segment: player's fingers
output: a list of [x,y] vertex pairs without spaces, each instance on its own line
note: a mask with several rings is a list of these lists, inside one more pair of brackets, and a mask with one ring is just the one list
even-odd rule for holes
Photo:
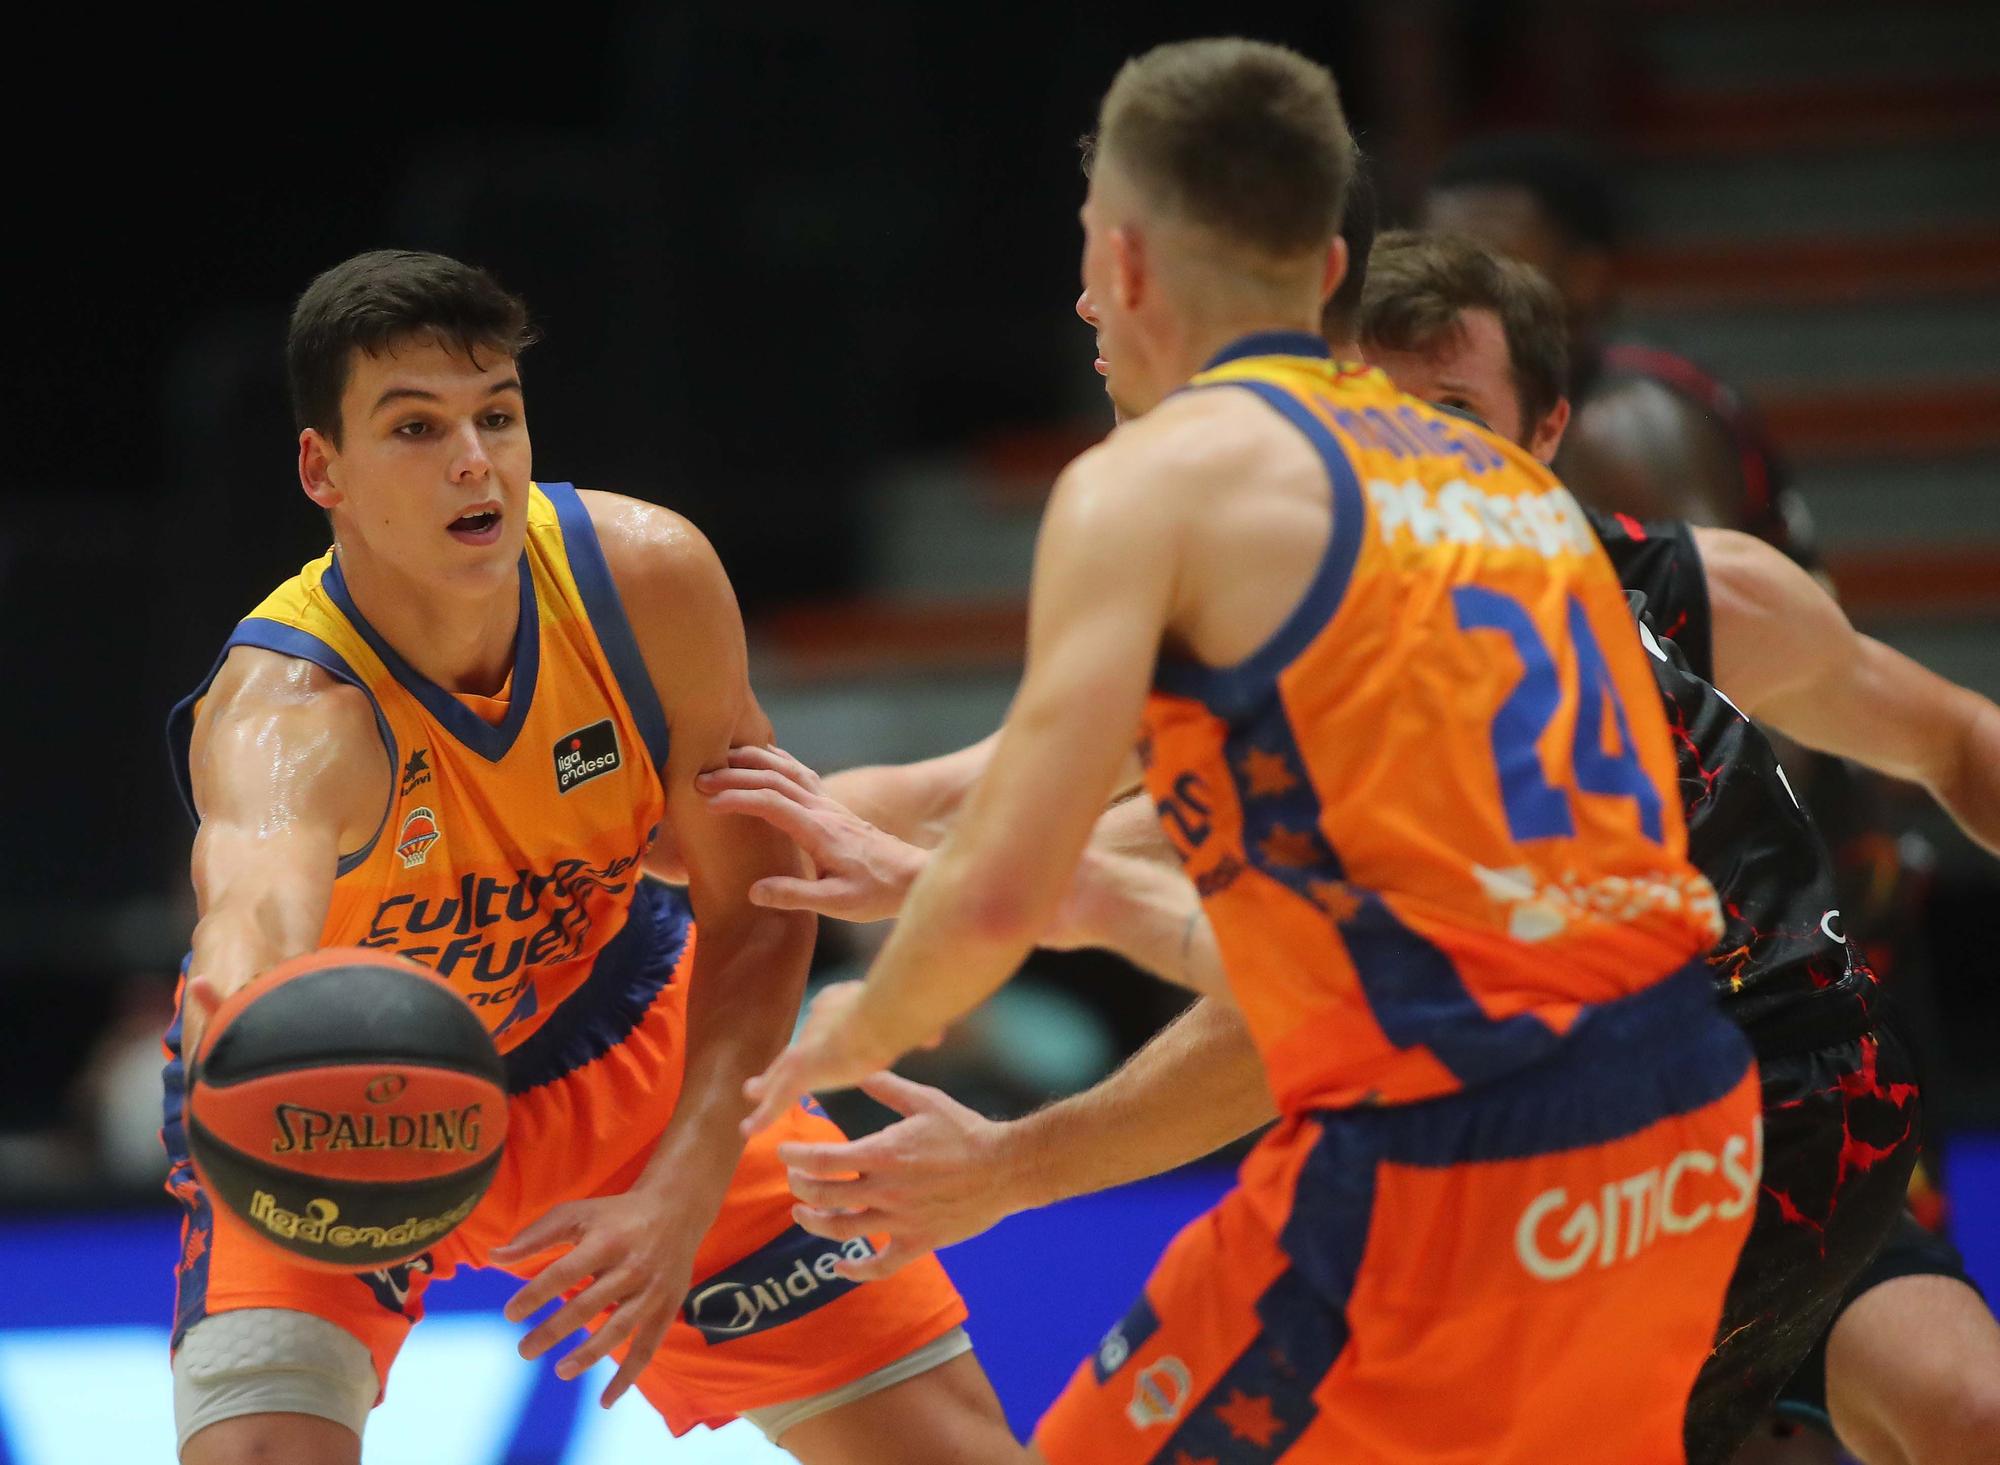
[[580,1247],[551,1263],[521,1288],[506,1304],[503,1315],[511,1322],[521,1322],[545,1305],[591,1276],[595,1268],[595,1252]]
[[896,1235],[882,1250],[869,1257],[854,1261],[842,1256],[833,1266],[837,1275],[854,1282],[881,1281],[910,1263],[930,1253],[932,1248],[924,1244],[908,1242]]
[[763,908],[778,910],[806,910],[825,915],[839,917],[853,906],[838,895],[844,883],[831,880],[815,880],[789,876],[769,876],[754,882],[748,892],[749,902]]
[[596,1329],[588,1338],[560,1360],[556,1368],[557,1377],[568,1380],[578,1377],[619,1345],[634,1329],[640,1318],[641,1309],[635,1302],[619,1305]]
[[793,1220],[804,1230],[827,1239],[843,1241],[872,1234],[881,1234],[890,1228],[890,1219],[880,1211],[868,1210],[852,1212],[826,1209],[796,1204],[792,1209]]
[[517,1261],[523,1261],[559,1245],[574,1244],[580,1239],[582,1216],[572,1203],[557,1206],[520,1231],[511,1240],[490,1249],[489,1257],[502,1265]]
[[635,1329],[632,1342],[614,1377],[600,1397],[600,1406],[608,1409],[636,1382],[656,1354],[671,1320],[671,1309],[662,1311],[660,1316]]
[[906,1117],[922,1112],[934,1112],[950,1101],[942,1091],[910,1080],[889,1070],[883,1070],[861,1081],[859,1087],[872,1098],[899,1114]]
[[721,814],[757,817],[770,824],[816,858],[826,848],[825,833],[810,810],[777,792],[758,789],[731,789],[709,796],[708,803],[713,811]]
[[777,1159],[791,1170],[822,1178],[845,1179],[864,1173],[879,1148],[870,1144],[871,1136],[861,1140],[833,1143],[786,1141],[776,1148]]
[[755,1076],[745,1082],[743,1095],[755,1106],[742,1123],[741,1130],[746,1137],[753,1136],[776,1121],[793,1102],[807,1091],[800,1075],[800,1065],[797,1058],[798,1048],[784,1050],[764,1074]]
[[782,748],[771,746],[732,748],[728,759],[731,766],[765,769],[784,773],[814,793],[822,792],[822,784],[818,773]]
[[766,769],[750,769],[734,767],[725,767],[699,774],[696,780],[698,791],[707,796],[714,797],[728,791],[764,791],[776,793],[804,806],[813,797],[810,791],[783,772]]
[[614,1273],[595,1280],[522,1338],[517,1350],[524,1359],[538,1358],[569,1335],[586,1327],[591,1320],[619,1301],[628,1284],[623,1273]]
[[795,1170],[787,1169],[788,1185],[795,1199],[811,1207],[826,1210],[858,1210],[874,1202],[876,1187],[864,1177],[833,1179],[820,1178]]

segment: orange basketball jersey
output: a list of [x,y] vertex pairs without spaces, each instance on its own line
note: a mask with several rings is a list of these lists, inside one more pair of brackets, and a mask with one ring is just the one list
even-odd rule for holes
[[[357,610],[332,551],[283,584],[238,625],[225,647],[255,646],[315,663],[369,696],[391,767],[390,796],[374,838],[341,858],[321,945],[351,944],[395,950],[431,968],[473,1004],[504,1053],[519,1049],[595,973],[602,1006],[644,1005],[629,980],[642,965],[665,973],[686,933],[685,905],[641,878],[641,864],[664,812],[665,721],[584,506],[571,485],[531,486],[519,580],[520,618],[511,682],[497,699],[459,698],[411,668]],[[194,714],[214,675],[175,710],[171,731],[183,793],[191,798],[186,761]],[[534,1066],[559,1072],[587,1055],[573,1052]],[[514,1086],[548,1074],[515,1074]],[[564,1032],[565,1048],[587,1038]]]
[[1285,1111],[1421,1099],[1488,1081],[1548,1055],[1584,1009],[1642,989],[1699,956],[1719,934],[1715,893],[1687,859],[1671,739],[1618,582],[1577,505],[1549,472],[1515,447],[1395,390],[1378,371],[1335,365],[1313,336],[1276,332],[1239,341],[1191,381],[1190,389],[1249,391],[1308,439],[1325,462],[1333,520],[1323,563],[1298,606],[1258,653],[1227,669],[1163,657],[1146,714],[1143,750],[1151,795],[1205,901],[1231,982]]

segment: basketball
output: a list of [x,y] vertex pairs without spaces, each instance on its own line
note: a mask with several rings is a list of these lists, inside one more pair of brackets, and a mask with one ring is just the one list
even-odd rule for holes
[[211,1021],[194,1068],[187,1127],[192,1158],[204,1185],[258,1237],[310,1265],[347,1272],[372,1272],[428,1250],[470,1214],[490,1183],[501,1159],[507,1121],[504,1068],[489,1034],[465,1000],[418,965],[380,951],[346,947],[321,950],[279,965],[222,1003]]

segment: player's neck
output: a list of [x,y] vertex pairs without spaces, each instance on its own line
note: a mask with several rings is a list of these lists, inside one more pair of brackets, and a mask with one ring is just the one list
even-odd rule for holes
[[520,593],[513,573],[488,594],[447,593],[399,572],[394,566],[343,551],[340,556],[341,572],[357,610],[414,670],[449,692],[491,696],[499,693],[512,671],[520,618]]
[[1205,368],[1224,349],[1248,336],[1270,332],[1301,333],[1317,337],[1317,321],[1288,319],[1281,311],[1234,314],[1187,320],[1161,342],[1161,349],[1156,356],[1152,382],[1154,403],[1168,396]]

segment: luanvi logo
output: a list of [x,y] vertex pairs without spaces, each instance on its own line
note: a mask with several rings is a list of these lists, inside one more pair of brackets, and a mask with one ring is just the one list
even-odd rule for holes
[[399,795],[407,795],[417,787],[431,782],[432,778],[428,763],[428,747],[417,747],[402,768]]
[[581,784],[618,768],[621,761],[616,731],[611,720],[607,719],[565,735],[554,745],[553,756],[559,793],[566,793]]

